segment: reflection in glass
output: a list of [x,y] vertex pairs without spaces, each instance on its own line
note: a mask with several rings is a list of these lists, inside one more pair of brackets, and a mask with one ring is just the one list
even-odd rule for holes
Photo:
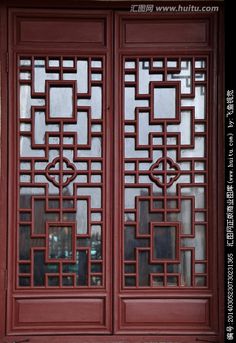
[[91,272],[94,273],[101,273],[102,271],[102,264],[100,263],[91,263]]
[[167,286],[173,287],[174,286],[178,286],[178,278],[175,276],[168,276],[167,279]]
[[29,287],[30,285],[30,277],[21,276],[20,278],[19,276],[19,286],[25,287]]
[[205,225],[195,225],[195,238],[183,238],[181,242],[182,247],[194,247],[195,249],[195,260],[205,260],[206,256],[206,242]]
[[76,123],[64,124],[64,131],[67,132],[76,132],[77,140],[77,144],[88,144],[88,113],[84,111],[78,111],[77,114],[77,119]]
[[135,95],[135,88],[133,87],[125,87],[125,119],[130,120],[134,120],[135,118],[135,111],[136,107],[146,107],[149,105],[149,101],[147,100],[136,100]]
[[163,220],[163,213],[159,212],[150,212],[150,205],[149,201],[139,201],[139,208],[138,206],[139,214],[139,223],[138,221],[139,227],[138,225],[139,233],[142,234],[150,234],[150,222],[162,222]]
[[[132,57],[125,60],[124,81],[124,112],[123,116],[124,140],[124,216],[124,284],[129,287],[181,287],[206,286],[206,275],[207,265],[205,261],[207,257],[206,246],[207,195],[206,190],[207,173],[205,160],[207,151],[206,118],[206,109],[207,91],[206,86],[200,83],[206,81],[207,75],[206,70],[199,70],[206,67],[206,61],[201,59],[185,58],[157,58],[153,57],[136,58]],[[166,163],[168,157],[179,169],[178,179],[174,180],[173,184],[165,184],[164,180],[170,181],[172,166]],[[155,163],[155,171],[161,184],[156,185],[150,178]],[[177,99],[177,91],[181,92]],[[179,114],[175,111],[180,108]],[[161,82],[165,76],[165,82]]]
[[196,276],[195,279],[195,285],[198,286],[206,286],[206,276]]
[[125,273],[135,273],[136,272],[136,268],[135,264],[129,264],[131,263],[127,264],[126,262],[125,267]]
[[134,69],[135,67],[135,61],[125,61],[125,69]]
[[45,157],[45,151],[41,149],[32,149],[31,144],[31,138],[26,136],[21,136],[20,141],[20,153],[21,157]]
[[124,251],[125,256],[125,260],[135,260],[136,248],[139,247],[148,247],[149,245],[149,239],[141,238],[136,239],[135,227],[131,226],[126,226],[125,229],[125,241],[124,239],[125,245],[125,253]]
[[91,142],[91,148],[89,149],[79,149],[78,152],[78,157],[101,157],[102,155],[102,138],[100,137],[92,137]]
[[[45,273],[59,273],[59,264],[55,263],[46,264],[45,261],[45,252],[43,251],[38,250],[34,251],[34,286],[45,286]],[[59,284],[57,283],[53,286],[58,286]]]
[[188,98],[187,100],[186,98],[181,100],[181,106],[186,107],[190,106],[194,106],[195,110],[195,118],[198,119],[205,119],[206,115],[206,90],[205,86],[196,86],[195,89],[195,95],[194,99]]
[[181,230],[182,234],[191,234],[192,230],[192,205],[191,200],[188,200],[182,199],[180,203],[180,211],[176,212],[172,212],[167,214],[167,220],[170,221],[175,222],[177,221],[181,223]]
[[100,60],[92,60],[91,63],[91,67],[94,68],[102,68],[102,61]]
[[94,208],[101,208],[102,206],[102,195],[101,188],[97,187],[89,187],[91,188],[85,187],[79,187],[77,190],[77,195],[80,196],[90,196],[91,198],[91,207]]
[[[167,78],[167,80],[174,81],[180,81],[181,85],[181,93],[184,94],[190,94],[191,92],[192,85],[191,84],[192,71],[191,70],[192,66],[192,62],[188,60],[182,60],[181,63],[181,68],[180,73],[176,74],[177,73],[168,73]],[[177,66],[177,61],[168,61],[167,64],[168,67],[172,67],[172,68]]]
[[74,67],[74,60],[70,59],[64,59],[62,63],[63,67],[72,68]]
[[156,259],[175,259],[176,255],[176,228],[174,227],[166,227],[168,226],[162,227],[154,226],[153,231],[153,257]]
[[139,93],[144,94],[148,94],[149,92],[150,82],[155,81],[162,81],[163,79],[163,78],[162,74],[150,74],[150,69],[149,71],[150,66],[150,62],[148,60],[144,60],[139,62]]
[[29,59],[21,59],[20,62],[20,66],[31,66],[31,60]]
[[135,200],[136,196],[138,196],[148,194],[148,189],[146,188],[126,188],[125,191],[125,207],[126,209],[130,209],[135,208]]
[[49,286],[59,286],[59,277],[57,276],[47,276],[48,287]]
[[[162,125],[150,125],[150,116],[149,112],[139,112],[138,116],[139,124],[138,129],[139,127],[138,136],[138,141],[140,145],[148,145],[149,143],[149,136],[150,132],[162,132]],[[136,155],[138,153],[137,149],[136,151]],[[127,154],[126,157],[128,157]],[[154,144],[155,140],[153,143]]]
[[44,93],[46,88],[46,80],[59,80],[59,73],[57,72],[51,73],[53,72],[48,73],[46,72],[45,65],[45,61],[42,59],[36,59],[34,65],[34,91]]
[[22,72],[24,73],[20,73],[20,79],[23,80],[30,80],[31,78],[31,73],[29,72]]
[[62,271],[64,273],[75,273],[76,275],[76,285],[79,286],[83,286],[88,285],[88,252],[85,250],[77,250],[76,253],[76,262],[72,264],[68,263],[63,264]]
[[136,286],[136,277],[134,276],[125,276],[125,286],[132,287]]
[[180,266],[181,278],[181,285],[184,286],[190,287],[191,285],[191,280],[192,266],[191,255],[191,251],[187,251],[181,251],[181,262]]
[[[76,80],[77,84],[77,92],[80,93],[87,93],[88,91],[88,61],[86,60],[78,60],[77,63],[77,69],[76,73],[72,73],[64,72],[63,77],[64,80]],[[67,65],[68,63],[70,61],[67,61]]]
[[204,209],[205,207],[205,188],[203,187],[198,186],[194,187],[183,187],[181,190],[182,194],[188,196],[194,196],[195,198],[195,208],[197,209],[199,208]]
[[91,118],[94,119],[101,119],[102,117],[102,88],[97,86],[92,86],[91,89],[91,97],[90,99],[86,99],[78,98],[77,105],[80,106],[87,106],[91,107]]
[[91,285],[94,286],[101,286],[102,284],[102,277],[100,276],[92,276],[91,279]]
[[52,259],[71,259],[73,258],[72,253],[72,228],[70,227],[66,227],[54,226],[48,228],[49,248],[49,258]]
[[163,118],[175,118],[176,114],[176,89],[174,88],[168,87],[170,88],[154,88],[154,116],[156,119]]
[[153,286],[157,287],[164,286],[164,277],[162,276],[154,276],[153,279]]
[[87,201],[85,200],[78,200],[77,203],[76,219],[77,221],[77,234],[86,234],[88,230],[88,210]]
[[91,220],[94,221],[101,221],[102,218],[101,213],[97,212],[93,212],[92,214],[91,212]]
[[[103,65],[102,58],[94,57],[80,58],[68,56],[40,57],[20,58],[18,75],[20,96],[18,114],[21,120],[18,124],[20,140],[19,149],[20,165],[18,179],[25,186],[20,188],[19,203],[19,211],[20,225],[17,238],[19,243],[18,256],[18,286],[52,287],[102,286],[103,261],[102,222],[104,218],[103,211],[103,192],[102,188],[103,174],[103,124],[102,120],[103,98]],[[78,105],[75,113],[74,105]],[[74,187],[77,182],[78,188]]]
[[21,85],[20,88],[20,117],[23,118],[30,118],[31,116],[31,107],[34,106],[44,106],[45,104],[45,100],[40,98],[31,98],[31,87],[28,85]]
[[92,225],[91,228],[91,259],[94,260],[99,260],[102,258],[102,254],[101,237],[101,226],[99,225]]
[[[33,215],[34,213],[33,222],[33,233],[36,234],[45,234],[45,229],[47,220],[48,221],[55,221],[59,220],[59,214],[55,212],[46,212],[46,202],[45,200],[41,200],[35,199],[33,203]],[[54,207],[52,208],[57,208],[56,204],[56,200],[55,202],[51,201],[50,205]]]
[[73,286],[74,284],[74,277],[68,275],[62,278],[62,282],[63,286]]
[[206,264],[200,263],[196,263],[195,266],[195,273],[206,273]]
[[139,286],[150,286],[150,273],[163,273],[163,265],[159,264],[150,264],[150,260],[149,251],[139,251],[139,260],[138,258],[139,264],[138,262],[139,268]]
[[181,149],[181,157],[205,157],[205,137],[203,137],[195,136],[194,142],[194,146],[193,150],[192,148],[185,149]]
[[72,117],[73,113],[73,96],[72,87],[50,87],[50,91],[49,96],[50,106],[49,113],[50,117]]
[[181,119],[179,124],[168,124],[167,129],[168,132],[180,132],[180,142],[182,145],[191,144],[191,112],[189,111],[181,111],[180,116]]

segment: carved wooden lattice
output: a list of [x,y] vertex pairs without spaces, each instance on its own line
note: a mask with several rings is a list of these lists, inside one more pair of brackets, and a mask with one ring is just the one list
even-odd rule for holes
[[18,61],[19,84],[18,93],[19,170],[18,171],[20,187],[19,202],[18,253],[18,287],[104,287],[104,232],[103,228],[104,220],[104,145],[103,116],[104,96],[103,92],[104,84],[104,57],[58,56],[21,56]]
[[164,58],[148,57],[140,58],[130,57],[124,59],[124,178],[125,187],[124,194],[124,228],[123,241],[124,246],[123,287],[207,287],[207,167],[207,58],[201,57]]

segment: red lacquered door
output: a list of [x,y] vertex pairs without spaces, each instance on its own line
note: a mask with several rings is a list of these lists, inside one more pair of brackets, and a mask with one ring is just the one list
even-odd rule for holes
[[10,58],[11,119],[10,146],[10,214],[9,266],[11,270],[9,287],[8,320],[7,325],[9,332],[34,334],[35,330],[39,333],[111,333],[111,250],[110,239],[111,228],[110,167],[110,135],[107,131],[111,114],[107,109],[111,101],[110,84],[111,45],[110,34],[110,17],[108,12],[95,12],[27,11],[10,11],[11,28],[10,43],[13,49]]
[[222,246],[223,240],[222,209],[222,167],[217,155],[222,154],[222,116],[221,89],[217,79],[217,68],[222,75],[218,43],[221,13],[187,14],[150,13],[146,15],[117,10],[120,5],[99,5],[102,9],[79,9],[72,3],[72,9],[50,9],[2,7],[2,23],[8,23],[7,40],[1,43],[8,56],[4,81],[8,81],[8,103],[3,101],[3,164],[3,190],[7,181],[7,190],[1,196],[5,204],[3,211],[3,242],[7,249],[7,259],[4,250],[0,252],[3,286],[1,290],[0,307],[6,314],[0,328],[4,343],[20,342],[41,343],[134,342],[190,342],[201,341],[222,342]]
[[119,333],[160,334],[169,335],[178,334],[182,337],[188,334],[214,334],[218,325],[217,267],[217,259],[222,257],[216,247],[216,233],[219,229],[217,214],[219,195],[216,185],[217,153],[217,124],[214,85],[216,81],[214,71],[216,42],[210,32],[214,32],[214,20],[199,15],[194,18],[179,14],[178,18],[153,14],[149,15],[118,13],[116,17],[117,38],[116,43],[116,76],[120,81],[116,94],[115,117],[120,145],[116,145],[116,177],[120,180],[116,185],[116,192],[120,210],[116,212],[116,234],[119,244],[116,248],[116,256],[119,263],[116,267],[116,273],[120,275],[120,282],[116,286],[116,315],[115,330]]

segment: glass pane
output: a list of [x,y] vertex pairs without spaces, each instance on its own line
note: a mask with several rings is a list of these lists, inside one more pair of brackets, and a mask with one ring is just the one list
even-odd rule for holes
[[74,67],[74,60],[70,59],[64,59],[62,65],[63,63],[63,67],[72,68]]
[[135,260],[136,254],[136,248],[139,247],[148,247],[149,243],[149,240],[144,238],[138,239],[136,236],[134,227],[130,226],[127,226],[125,230],[125,250],[124,254],[125,256],[125,260]]
[[154,276],[153,279],[153,285],[156,287],[164,286],[164,277],[162,276]]
[[86,234],[88,230],[88,210],[87,201],[85,200],[78,200],[77,203],[77,211],[76,215],[77,223],[77,233],[80,234]]
[[60,62],[59,59],[49,59],[49,62],[48,63],[50,67],[59,67],[60,66]]
[[71,276],[65,276],[64,278],[63,276],[62,282],[63,286],[74,286],[74,278]]
[[162,81],[163,79],[163,78],[162,74],[151,74],[150,71],[150,63],[148,60],[144,60],[139,62],[139,93],[141,93],[145,94],[149,93],[150,82],[155,81]]
[[206,286],[206,277],[204,276],[199,276],[195,277],[195,285],[199,287],[200,286]]
[[86,99],[80,98],[78,99],[77,104],[79,106],[87,106],[91,107],[91,118],[94,119],[101,119],[102,115],[102,91],[101,87],[93,86],[91,88],[91,95],[90,99]]
[[125,279],[125,286],[129,287],[133,287],[136,286],[136,278],[133,276],[126,276]]
[[104,77],[106,65],[102,58],[89,56],[83,58],[76,56],[45,56],[40,57],[36,56],[20,58],[18,65],[19,98],[18,119],[16,136],[19,137],[19,148],[17,160],[20,160],[17,178],[20,182],[18,215],[20,219],[20,225],[17,230],[18,253],[17,280],[18,287],[41,287],[45,288],[60,287],[100,287],[104,286],[105,256],[103,250],[104,225],[106,220],[103,175],[106,167],[103,163],[105,142],[103,116],[103,101],[106,97],[104,90]]
[[158,119],[161,118],[175,118],[176,114],[176,92],[175,88],[155,88],[154,91],[154,117]]
[[70,227],[63,227],[57,226],[59,227],[49,227],[48,229],[49,243],[49,258],[52,259],[72,259],[72,228]]
[[99,263],[92,263],[91,266],[91,272],[94,273],[101,273],[102,271],[102,265]]
[[35,92],[40,93],[44,93],[46,90],[46,81],[49,80],[59,80],[59,73],[54,70],[53,72],[46,72],[45,64],[45,60],[43,59],[35,59],[34,64],[34,71],[33,69],[34,75],[34,88]]
[[176,286],[178,286],[178,278],[175,276],[171,276],[167,277],[167,286],[171,287]]
[[[207,80],[207,62],[205,58],[179,57],[174,58],[167,55],[154,57],[125,58],[124,67],[123,99],[124,107],[122,115],[123,125],[123,158],[124,178],[123,205],[124,211],[123,244],[124,250],[123,263],[124,283],[121,287],[130,287],[134,285],[135,289],[141,287],[199,287],[206,286],[207,279],[206,275],[199,275],[204,267],[194,267],[204,262],[206,271],[208,255],[206,240],[208,229],[206,223],[207,219],[208,173],[206,159],[208,148],[208,134],[206,122],[207,116],[207,82],[203,85],[199,83]],[[196,278],[205,277],[204,281]]]
[[[174,72],[168,73],[167,78],[170,81],[179,81],[181,86],[181,93],[186,94],[190,94],[191,92],[192,87],[191,80],[192,73],[191,72],[192,65],[192,61],[188,60],[182,60],[180,66],[181,68],[179,73],[178,74]],[[168,61],[167,63],[167,67],[171,68],[175,67],[173,68],[177,67],[177,61]]]
[[163,273],[163,267],[159,264],[150,264],[149,252],[147,251],[139,251],[138,258],[139,263],[138,261],[139,268],[138,272],[139,278],[139,286],[146,286],[144,287],[150,286],[150,273]]
[[59,286],[59,277],[53,276],[49,276],[47,277],[48,281],[48,286]]
[[154,226],[153,231],[153,257],[156,259],[175,259],[176,255],[176,231],[175,227],[160,227]]
[[191,251],[182,251],[181,254],[181,263],[180,267],[181,275],[181,285],[184,286],[190,287],[192,285],[191,280],[192,269],[191,258]]
[[99,225],[92,225],[91,230],[91,259],[94,260],[99,260],[102,258],[102,254],[101,237],[101,226]]
[[73,103],[72,105],[73,100],[72,93],[72,88],[70,87],[51,87],[50,90],[50,116],[53,117],[72,117],[73,109],[72,111]]
[[25,287],[29,287],[30,285],[30,277],[19,277],[19,286]]
[[[87,60],[78,60],[76,64],[76,73],[64,72],[63,76],[63,80],[75,80],[77,84],[77,92],[80,93],[87,93],[88,91],[88,64]],[[69,61],[66,62],[66,61],[63,62],[67,64],[67,67],[72,65],[72,63],[71,62],[69,66]]]

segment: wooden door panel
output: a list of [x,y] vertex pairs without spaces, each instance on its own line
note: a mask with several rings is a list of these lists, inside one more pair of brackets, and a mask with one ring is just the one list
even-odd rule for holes
[[88,298],[83,297],[83,298],[74,297],[57,299],[43,298],[42,297],[38,299],[33,299],[17,298],[15,301],[16,314],[14,324],[14,328],[20,332],[26,330],[33,334],[34,330],[32,327],[37,323],[38,329],[45,330],[45,328],[54,330],[60,325],[60,330],[71,331],[77,330],[78,326],[81,326],[95,332],[103,326],[105,326],[106,320],[106,312],[105,298],[92,297]]
[[146,330],[151,331],[156,330],[156,328],[160,328],[162,330],[168,330],[170,325],[176,329],[174,330],[179,330],[187,324],[190,329],[195,329],[201,325],[202,329],[209,329],[209,299],[160,299],[156,298],[140,299],[124,298],[126,299],[121,299],[121,314],[122,312],[121,322],[124,326],[129,326],[130,329],[134,329],[140,331],[140,324],[142,327],[146,324]]
[[26,0],[18,9],[0,5],[2,24],[8,23],[8,34],[0,44],[6,44],[6,65],[2,85],[8,84],[9,103],[3,98],[3,129],[8,130],[8,137],[3,131],[3,180],[8,182],[7,215],[3,209],[3,224],[8,214],[7,266],[0,275],[5,284],[1,289],[0,308],[6,302],[6,322],[0,324],[0,335],[6,343],[28,340],[33,343],[116,342],[140,342],[166,341],[171,342],[220,341],[221,337],[219,278],[221,247],[218,239],[223,236],[221,228],[222,185],[217,154],[222,151],[221,89],[217,95],[218,39],[221,14],[211,13],[156,13],[132,13],[125,3],[120,4],[96,3],[97,10],[87,9],[94,4],[68,2],[68,10],[62,1],[57,7],[49,1],[44,9],[35,3],[29,8]]
[[[8,316],[8,332],[34,333],[36,324],[38,333],[52,332],[56,327],[58,332],[110,332],[111,318],[111,308],[110,289],[111,281],[110,244],[110,218],[108,186],[110,178],[109,171],[108,139],[105,128],[107,124],[107,108],[109,101],[109,70],[111,62],[107,28],[109,21],[107,13],[65,12],[67,13],[44,11],[37,12],[31,11],[22,12],[13,10],[10,14],[12,28],[11,41],[13,51],[10,57],[12,88],[10,89],[12,101],[11,106],[12,141],[10,167],[11,190],[10,209],[12,211],[9,252],[10,273]],[[80,33],[86,29],[86,36]],[[89,42],[93,51],[87,47]],[[81,54],[81,49],[88,49]]]
[[[209,29],[214,23],[204,18],[191,24],[195,26],[193,35],[185,15],[175,19],[167,15],[159,21],[158,15],[143,18],[139,27],[140,16],[117,14],[117,28],[119,35],[116,53],[119,54],[120,91],[121,97],[117,103],[122,114],[119,121],[122,149],[116,152],[124,160],[119,169],[122,192],[120,197],[121,211],[117,232],[120,242],[118,254],[120,283],[117,287],[117,332],[149,332],[157,334],[161,332],[196,332],[203,331],[213,334],[217,325],[217,320],[214,316],[217,306],[214,281],[217,271],[212,268],[217,251],[209,244],[214,233],[215,221],[212,215],[212,198],[214,194],[211,181],[215,173],[211,154],[213,141],[212,130],[214,118],[211,85],[213,81],[212,56],[212,42]],[[183,23],[187,23],[185,34],[180,33]],[[189,50],[183,50],[183,41]]]

